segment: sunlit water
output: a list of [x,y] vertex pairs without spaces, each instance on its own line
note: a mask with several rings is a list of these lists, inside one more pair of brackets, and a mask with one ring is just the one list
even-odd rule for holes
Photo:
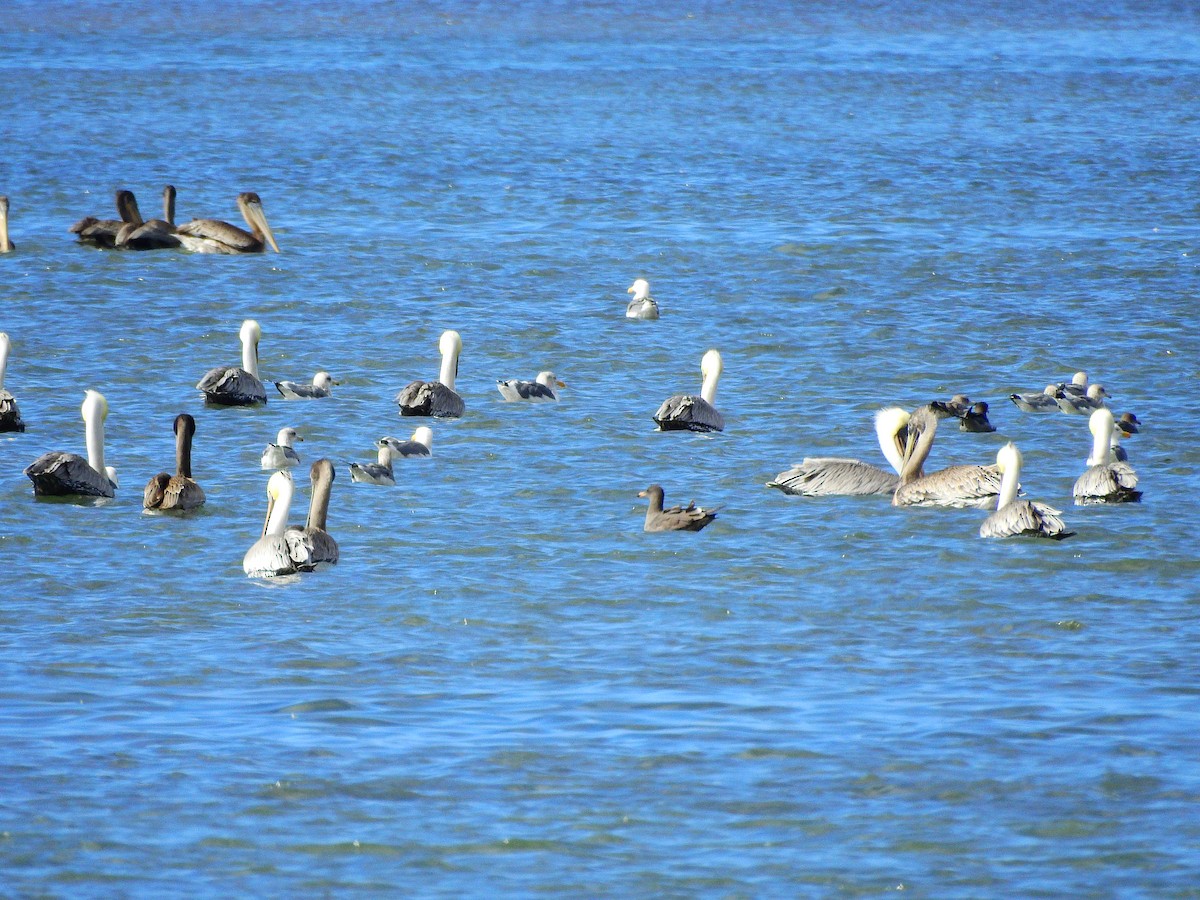
[[[907,892],[923,896],[1185,895],[1200,883],[1197,756],[1196,331],[1200,30],[1187,7],[946,4],[946,9],[696,5],[647,13],[634,4],[408,7],[385,4],[231,4],[194,7],[8,3],[3,12],[0,192],[10,195],[16,253],[0,258],[0,326],[15,344],[7,377],[30,431],[0,438],[0,875],[7,893],[230,896],[366,893],[779,896]],[[881,404],[914,405],[961,391],[991,403],[997,435],[940,433],[931,463],[989,462],[1006,439],[1023,448],[1027,495],[1060,506],[1077,536],[1060,544],[978,539],[979,511],[895,510],[882,498],[791,499],[763,485],[804,455],[853,455],[881,463],[870,420]],[[261,448],[286,424],[305,435],[294,523],[305,514],[307,462],[325,455],[339,464],[329,523],[343,554],[337,568],[274,584],[245,578],[240,563],[266,512]],[[237,219],[236,193],[259,191],[283,252],[250,258],[97,252],[75,245],[66,227],[85,214],[112,216],[112,190],[130,187],[150,216],[165,182],[179,187],[179,215]],[[1020,414],[1005,397],[1069,377],[1084,368],[1146,425],[1127,445],[1146,495],[1139,506],[1074,508],[1069,493],[1091,446],[1084,417]],[[436,377],[443,329],[461,332],[464,419],[434,423],[434,460],[401,463],[395,489],[350,484],[347,462],[372,459],[374,438],[412,433],[391,398],[410,379]],[[36,502],[22,468],[50,448],[84,452],[79,405],[89,386],[108,396],[107,452],[122,481],[115,502]],[[237,328],[247,316],[260,320],[265,378],[305,379],[325,367],[341,381],[331,401],[206,409],[192,386],[209,366],[238,362]],[[173,461],[172,418],[183,410],[198,418],[194,469],[210,500],[190,518],[142,515],[141,486]],[[649,416],[668,394],[700,389],[700,356],[711,346],[724,354],[723,435],[658,434]],[[723,507],[702,534],[643,534],[639,490],[657,481],[671,500]],[[494,382],[551,368],[569,385],[558,405],[503,404]],[[625,320],[626,286],[644,275],[664,310],[657,323]]]

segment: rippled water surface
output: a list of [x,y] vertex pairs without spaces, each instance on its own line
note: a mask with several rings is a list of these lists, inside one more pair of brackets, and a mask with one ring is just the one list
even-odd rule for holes
[[[0,258],[0,326],[14,341],[6,378],[30,430],[0,438],[0,879],[13,895],[325,895],[807,896],[914,892],[920,896],[1190,896],[1200,882],[1196,449],[1200,19],[1187,4],[952,4],[758,5],[498,4],[44,4],[17,0],[2,9],[0,193],[9,195],[16,252]],[[804,455],[852,455],[879,462],[870,420],[880,405],[912,406],[960,391],[991,403],[996,435],[940,432],[930,463],[989,462],[1006,439],[1023,448],[1027,495],[1060,506],[1077,536],[1063,543],[980,540],[981,511],[894,510],[885,498],[794,499],[763,485]],[[259,451],[286,424],[305,435],[293,522],[304,517],[307,462],[326,455],[339,465],[329,523],[343,554],[336,568],[274,583],[245,578],[240,558],[260,532],[266,499]],[[179,188],[179,215],[237,219],[236,193],[258,191],[283,252],[247,258],[102,252],[77,246],[66,228],[85,214],[111,216],[114,189],[134,189],[147,215],[167,181]],[[1146,426],[1126,443],[1146,496],[1137,506],[1073,508],[1070,491],[1091,446],[1085,417],[1021,414],[1005,397],[1066,378],[1083,368]],[[439,333],[460,331],[462,420],[434,422],[434,460],[401,464],[395,489],[351,484],[346,463],[372,458],[375,437],[411,433],[391,399],[408,380],[437,376]],[[86,387],[108,396],[107,461],[120,471],[118,498],[99,504],[35,500],[22,468],[47,449],[84,451],[79,408]],[[248,316],[261,322],[263,375],[302,380],[323,367],[341,380],[332,401],[205,409],[192,385],[209,366],[238,362],[237,328]],[[171,463],[176,413],[196,415],[195,472],[209,503],[189,518],[142,515],[141,485]],[[701,354],[722,351],[722,435],[658,434],[649,416],[669,393],[699,390]],[[643,534],[639,490],[654,481],[673,499],[723,507],[702,534]],[[570,385],[557,405],[504,404],[494,382],[550,368]],[[646,276],[664,312],[657,323],[625,320],[626,286]]]

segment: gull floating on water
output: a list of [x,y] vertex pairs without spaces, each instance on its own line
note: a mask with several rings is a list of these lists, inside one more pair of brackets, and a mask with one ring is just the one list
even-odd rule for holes
[[663,509],[664,493],[662,487],[655,484],[640,492],[637,496],[649,498],[644,527],[645,532],[680,531],[699,531],[716,518],[717,507],[705,509],[696,507],[693,500],[686,508],[677,506]]
[[706,351],[702,359],[701,369],[703,380],[700,396],[690,395],[673,395],[663,402],[652,418],[662,431],[687,430],[703,432],[722,431],[724,427],[723,415],[715,408],[715,397],[718,381],[723,369],[722,358],[717,350]]
[[980,536],[986,538],[1003,538],[1023,535],[1060,540],[1075,534],[1068,531],[1061,517],[1061,511],[1040,502],[1017,499],[1021,469],[1022,457],[1016,446],[1010,442],[998,451],[996,465],[1001,474],[1001,486],[996,509],[982,523],[979,530]]
[[283,381],[275,382],[275,386],[281,395],[288,399],[318,399],[331,397],[331,386],[339,384],[327,371],[317,371],[310,385],[292,381]]
[[10,340],[8,334],[0,331],[0,433],[7,432],[24,432],[26,428],[15,399],[11,393],[4,387],[4,380],[10,348]]
[[259,196],[253,192],[243,192],[237,196],[237,205],[250,231],[245,230],[221,220],[209,219],[195,219],[177,227],[175,233],[183,249],[198,253],[243,254],[264,252],[267,244],[278,254],[279,249],[265,215]]
[[402,441],[392,437],[382,439],[388,442],[392,449],[393,458],[431,458],[432,430],[427,426],[419,426],[414,431],[410,439]]
[[191,460],[192,442],[196,427],[194,418],[188,414],[180,414],[175,418],[173,427],[176,438],[176,474],[172,476],[165,472],[152,477],[144,489],[143,505],[146,510],[187,510],[196,508],[204,504],[206,499],[205,493],[192,476]]
[[291,474],[285,470],[275,472],[270,478],[267,487],[268,500],[267,513],[261,537],[249,549],[243,557],[243,569],[248,577],[267,578],[295,573],[303,566],[310,565],[309,551],[300,532],[295,530],[288,531],[287,521],[294,492],[294,484]]
[[880,409],[875,415],[875,430],[881,451],[892,467],[894,473],[853,458],[827,457],[806,458],[789,470],[778,474],[767,486],[777,488],[788,494],[807,496],[892,494],[899,483],[899,473],[903,463],[906,429],[910,416],[906,411],[897,407]]
[[1056,397],[1056,404],[1064,413],[1073,414],[1088,414],[1105,405],[1105,398],[1110,396],[1107,391],[1102,385],[1094,383],[1088,386],[1084,394],[1078,395],[1060,390]]
[[655,300],[649,296],[649,285],[647,279],[637,278],[626,292],[633,295],[627,306],[626,314],[627,318],[650,320],[659,318],[659,307]]
[[923,467],[929,455],[937,428],[938,416],[927,407],[919,407],[911,416],[908,425],[907,445],[900,477],[900,484],[893,496],[893,506],[923,506],[992,508],[999,494],[1001,474],[995,465],[956,465],[925,475]]
[[534,381],[513,379],[497,381],[497,388],[506,401],[553,401],[559,399],[554,387],[566,387],[565,383],[558,379],[552,371],[541,371]]
[[349,464],[352,481],[383,486],[395,486],[393,460],[396,454],[397,441],[393,438],[384,437],[375,441],[374,445],[378,451],[377,462],[362,464],[354,462]]
[[1059,388],[1055,385],[1047,385],[1043,392],[1037,393],[1013,393],[1008,396],[1019,409],[1029,412],[1045,412],[1059,409],[1056,398]]
[[400,407],[400,413],[404,416],[428,416],[454,418],[462,415],[465,408],[464,402],[454,389],[462,343],[459,333],[448,329],[440,336],[439,347],[442,357],[439,379],[434,382],[412,381],[396,395],[395,401]]
[[220,366],[209,370],[196,385],[197,389],[204,393],[206,402],[217,405],[234,406],[244,406],[267,402],[267,395],[258,373],[258,347],[262,332],[257,321],[248,319],[243,322],[239,334],[242,350],[242,367]]
[[300,458],[293,446],[294,442],[304,440],[293,427],[285,427],[278,432],[276,442],[268,443],[261,456],[261,468],[265,470],[286,468],[299,464]]
[[110,498],[114,496],[117,483],[115,470],[104,465],[104,422],[108,413],[108,405],[103,395],[93,390],[87,390],[81,409],[85,427],[87,459],[72,453],[52,451],[42,455],[24,470],[33,483],[35,496],[57,496],[78,495]]
[[1137,490],[1138,476],[1128,462],[1118,460],[1112,448],[1115,423],[1111,411],[1106,408],[1099,408],[1092,413],[1089,420],[1089,429],[1093,437],[1092,451],[1086,462],[1088,467],[1073,485],[1073,497],[1076,505],[1134,502],[1140,501],[1142,493]]

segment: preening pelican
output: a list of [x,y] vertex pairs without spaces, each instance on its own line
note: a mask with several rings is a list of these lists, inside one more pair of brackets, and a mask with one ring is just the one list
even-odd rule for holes
[[384,486],[395,486],[392,462],[395,451],[395,439],[386,437],[376,440],[374,444],[378,450],[378,462],[369,464],[349,463],[352,482],[374,484]]
[[8,334],[0,331],[0,433],[7,432],[24,432],[26,427],[14,397],[4,386],[4,380],[10,348],[10,340]]
[[540,401],[553,401],[559,399],[554,387],[566,387],[565,383],[560,380],[551,371],[542,371],[537,376],[535,381],[529,381],[514,379],[497,381],[497,388],[506,401],[519,401],[523,400]]
[[442,334],[439,343],[442,360],[439,378],[436,382],[413,381],[400,391],[395,398],[400,407],[400,414],[404,416],[429,416],[453,418],[462,416],[465,408],[464,402],[454,389],[462,343],[459,333],[449,329]]
[[1017,499],[1022,459],[1020,451],[1010,442],[998,451],[996,464],[1001,474],[1001,486],[996,509],[981,524],[979,534],[985,538],[1003,538],[1021,535],[1062,540],[1075,533],[1068,531],[1061,517],[1061,511],[1039,502]]
[[242,367],[217,367],[209,370],[197,384],[196,388],[204,393],[206,402],[217,405],[234,406],[244,406],[267,402],[266,392],[258,373],[258,346],[262,334],[260,326],[256,321],[248,319],[243,322],[240,331],[240,338],[242,349]]
[[1046,412],[1058,409],[1056,397],[1059,389],[1056,385],[1047,385],[1042,393],[1013,393],[1008,396],[1019,409],[1029,412]]
[[243,569],[248,577],[266,578],[295,573],[303,566],[310,565],[309,552],[299,531],[288,531],[287,520],[294,492],[294,484],[291,474],[284,469],[273,474],[267,483],[268,505],[262,535],[243,556]]
[[976,402],[960,414],[960,430],[975,433],[991,433],[997,431],[988,417],[989,405],[985,402]]
[[334,465],[327,459],[318,459],[310,467],[311,496],[308,516],[305,527],[292,526],[287,531],[299,533],[308,561],[297,566],[304,571],[311,571],[321,564],[337,564],[339,557],[339,548],[337,542],[327,531],[327,515],[332,485],[335,478]]
[[10,240],[8,223],[9,213],[9,197],[0,195],[0,253],[7,253],[16,249],[15,244]]
[[115,194],[115,201],[119,219],[98,219],[89,215],[72,225],[69,231],[78,235],[78,243],[109,249],[115,247],[117,236],[126,225],[140,226],[143,222],[134,194],[127,190],[118,190]]
[[291,381],[283,381],[275,382],[275,386],[281,395],[287,399],[317,399],[331,397],[331,386],[339,384],[327,371],[317,371],[310,385]]
[[192,252],[206,253],[238,254],[263,252],[268,243],[277,254],[279,249],[264,213],[259,196],[253,192],[245,192],[238,195],[237,204],[246,223],[251,228],[249,232],[223,221],[212,219],[195,219],[177,227],[176,234],[183,248]]
[[1110,396],[1107,391],[1102,385],[1093,383],[1087,387],[1086,392],[1081,395],[1060,391],[1056,397],[1057,406],[1065,413],[1072,414],[1089,414],[1093,411],[1105,405],[1105,398]]
[[1143,494],[1137,490],[1138,476],[1128,462],[1117,460],[1111,449],[1115,424],[1111,411],[1101,407],[1093,412],[1089,420],[1089,429],[1093,437],[1093,447],[1087,462],[1088,467],[1073,485],[1073,497],[1076,505],[1086,505],[1107,503],[1138,502]]
[[649,296],[649,285],[647,279],[639,278],[627,289],[627,293],[634,295],[627,305],[626,318],[651,320],[659,318],[659,307],[655,300]]
[[807,458],[789,470],[781,473],[772,481],[767,482],[767,486],[777,488],[788,494],[807,496],[892,494],[898,486],[909,414],[903,409],[893,407],[879,410],[875,415],[875,429],[880,449],[896,474],[853,458],[823,457]]
[[125,224],[116,235],[115,246],[119,248],[138,250],[169,249],[178,248],[180,243],[174,222],[176,194],[174,186],[168,184],[164,187],[163,198],[163,219],[151,219],[139,224],[130,222]]
[[297,452],[293,446],[293,442],[305,440],[298,433],[295,428],[285,427],[278,432],[276,443],[268,443],[261,456],[261,468],[265,470],[270,469],[282,469],[299,464],[300,460]]
[[108,405],[103,395],[93,390],[87,390],[81,409],[85,427],[87,459],[74,454],[62,452],[47,452],[23,470],[33,483],[35,496],[79,495],[112,498],[117,486],[115,470],[104,464],[104,422],[108,413]]
[[985,509],[994,506],[1000,490],[1000,472],[996,466],[956,465],[927,475],[923,474],[923,467],[930,452],[937,427],[938,417],[926,407],[919,407],[910,417],[905,455],[900,477],[900,484],[893,496],[893,506],[938,506],[962,508],[971,507]]
[[415,429],[410,439],[402,441],[392,437],[384,438],[392,448],[393,458],[431,458],[432,430],[426,426],[421,426]]
[[204,504],[206,499],[204,491],[192,477],[191,460],[192,442],[196,427],[194,418],[188,414],[180,414],[175,418],[173,427],[176,439],[176,474],[172,476],[165,472],[152,477],[144,490],[143,505],[146,510],[187,510],[196,508]]
[[718,350],[709,350],[703,355],[701,367],[703,382],[700,396],[690,395],[674,395],[663,402],[653,418],[662,431],[679,430],[689,430],[703,432],[724,430],[723,416],[714,406],[718,381],[723,369],[722,360]]
[[664,492],[661,486],[655,484],[640,492],[637,496],[649,498],[644,527],[645,532],[680,531],[699,531],[713,520],[719,507],[705,509],[696,507],[693,500],[687,507],[676,506],[663,509]]

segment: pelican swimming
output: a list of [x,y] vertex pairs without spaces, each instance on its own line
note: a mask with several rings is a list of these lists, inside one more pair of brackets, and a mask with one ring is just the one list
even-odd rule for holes
[[1107,391],[1102,385],[1094,383],[1088,386],[1084,394],[1078,395],[1060,390],[1056,398],[1056,404],[1064,413],[1073,414],[1087,414],[1105,405],[1105,398],[1110,396]]
[[9,210],[9,200],[7,196],[0,195],[0,253],[7,253],[16,249],[15,244],[10,240],[8,224]]
[[239,334],[242,347],[242,364],[241,368],[220,366],[209,370],[195,387],[204,393],[206,402],[217,405],[234,406],[244,406],[267,402],[267,395],[258,373],[258,346],[262,334],[260,326],[256,321],[248,319],[243,322]]
[[284,427],[278,432],[276,442],[268,444],[261,454],[261,468],[265,470],[270,469],[281,469],[297,465],[300,461],[299,455],[293,446],[293,442],[304,440],[293,427]]
[[314,399],[327,398],[331,396],[331,386],[339,384],[327,371],[317,371],[310,385],[291,381],[283,381],[275,382],[275,386],[281,395],[287,399]]
[[87,458],[64,452],[47,452],[23,470],[33,483],[35,496],[81,495],[110,498],[114,496],[117,483],[115,470],[104,465],[104,422],[108,413],[108,405],[103,395],[96,391],[88,389],[80,411],[85,425]]
[[663,402],[653,417],[661,431],[686,430],[703,432],[724,430],[724,417],[714,406],[717,384],[723,369],[722,360],[718,350],[709,350],[703,355],[701,367],[703,382],[700,396],[690,395],[674,395]]
[[10,348],[10,340],[8,334],[0,331],[0,433],[7,432],[24,432],[26,427],[14,397],[4,386],[4,380]]
[[1045,412],[1059,409],[1056,398],[1059,388],[1055,385],[1047,385],[1042,393],[1013,393],[1008,396],[1019,409],[1029,412]]
[[1021,535],[1062,540],[1075,533],[1068,531],[1061,517],[1061,511],[1039,502],[1017,499],[1022,459],[1021,453],[1013,443],[1009,442],[998,451],[996,464],[1001,474],[1001,487],[996,509],[982,523],[979,530],[980,536],[986,538],[1003,538]]
[[655,484],[640,492],[637,496],[650,498],[643,530],[649,532],[678,531],[699,531],[716,518],[717,507],[705,509],[696,507],[693,500],[686,508],[677,506],[663,509],[664,492],[661,486]]
[[120,218],[116,220],[108,219],[100,219],[90,216],[85,217],[72,225],[69,231],[78,235],[79,243],[110,249],[115,247],[117,236],[126,225],[140,226],[143,222],[134,194],[127,190],[118,190],[115,194],[115,201]]
[[395,438],[380,438],[373,443],[378,448],[378,458],[376,463],[365,464],[353,463],[349,464],[352,481],[359,483],[365,483],[386,486],[395,486],[392,462],[395,454]]
[[389,437],[384,439],[391,445],[393,458],[431,458],[432,430],[427,426],[420,426],[415,429],[410,439],[402,441]]
[[325,458],[314,461],[310,469],[311,495],[308,515],[304,529],[292,525],[287,532],[298,532],[306,553],[307,561],[297,567],[309,572],[321,564],[337,564],[339,557],[339,548],[337,542],[327,531],[327,515],[332,485],[335,478],[334,465]]
[[194,418],[188,414],[180,414],[175,418],[173,427],[176,438],[176,474],[172,476],[165,472],[152,477],[144,490],[143,505],[146,510],[187,510],[196,508],[204,504],[206,499],[204,491],[192,477],[191,460],[192,442],[196,427]]
[[960,430],[975,433],[991,433],[997,431],[988,417],[989,405],[985,402],[976,402],[959,415]]
[[655,300],[649,296],[649,285],[647,279],[637,278],[626,292],[634,295],[627,305],[626,318],[651,320],[659,318],[659,307]]
[[1088,467],[1073,485],[1073,497],[1076,505],[1130,502],[1139,502],[1143,493],[1137,490],[1138,476],[1128,462],[1117,460],[1112,450],[1113,431],[1116,426],[1111,411],[1106,408],[1099,408],[1092,413],[1089,420],[1089,429],[1093,437],[1092,451],[1086,462]]
[[560,380],[551,371],[542,371],[537,376],[535,381],[529,381],[514,379],[497,381],[497,388],[506,401],[519,401],[523,400],[538,401],[553,401],[559,399],[554,387],[566,387],[565,383]]
[[305,545],[301,532],[288,530],[287,521],[294,492],[294,484],[291,474],[285,470],[276,472],[269,478],[267,491],[268,497],[267,514],[261,536],[243,556],[243,569],[248,577],[266,578],[295,573],[303,566],[310,566],[309,551]]
[[141,223],[126,223],[118,232],[115,239],[115,247],[136,250],[171,249],[179,247],[180,243],[174,222],[176,195],[176,189],[169,184],[164,187],[163,198],[163,219],[151,219]]
[[989,508],[994,505],[1000,489],[1000,473],[996,465],[955,465],[927,475],[923,474],[923,467],[928,457],[937,428],[938,416],[926,407],[919,407],[910,417],[905,455],[900,477],[900,483],[893,496],[893,506],[928,506]]
[[237,196],[237,205],[246,223],[251,228],[249,232],[223,221],[212,219],[194,219],[176,228],[176,235],[183,249],[198,253],[242,254],[263,252],[268,243],[277,254],[279,249],[264,213],[259,196],[253,192],[244,192]]
[[806,458],[793,468],[778,475],[766,486],[778,488],[786,494],[808,496],[889,494],[894,492],[899,483],[899,473],[902,467],[905,442],[905,430],[910,417],[906,411],[897,407],[880,409],[875,415],[875,431],[882,452],[896,474],[853,458],[825,457]]
[[464,402],[454,389],[462,343],[460,335],[456,331],[448,330],[440,336],[439,347],[442,357],[439,379],[435,382],[413,381],[400,391],[395,398],[402,416],[429,416],[454,418],[462,416],[465,408]]

